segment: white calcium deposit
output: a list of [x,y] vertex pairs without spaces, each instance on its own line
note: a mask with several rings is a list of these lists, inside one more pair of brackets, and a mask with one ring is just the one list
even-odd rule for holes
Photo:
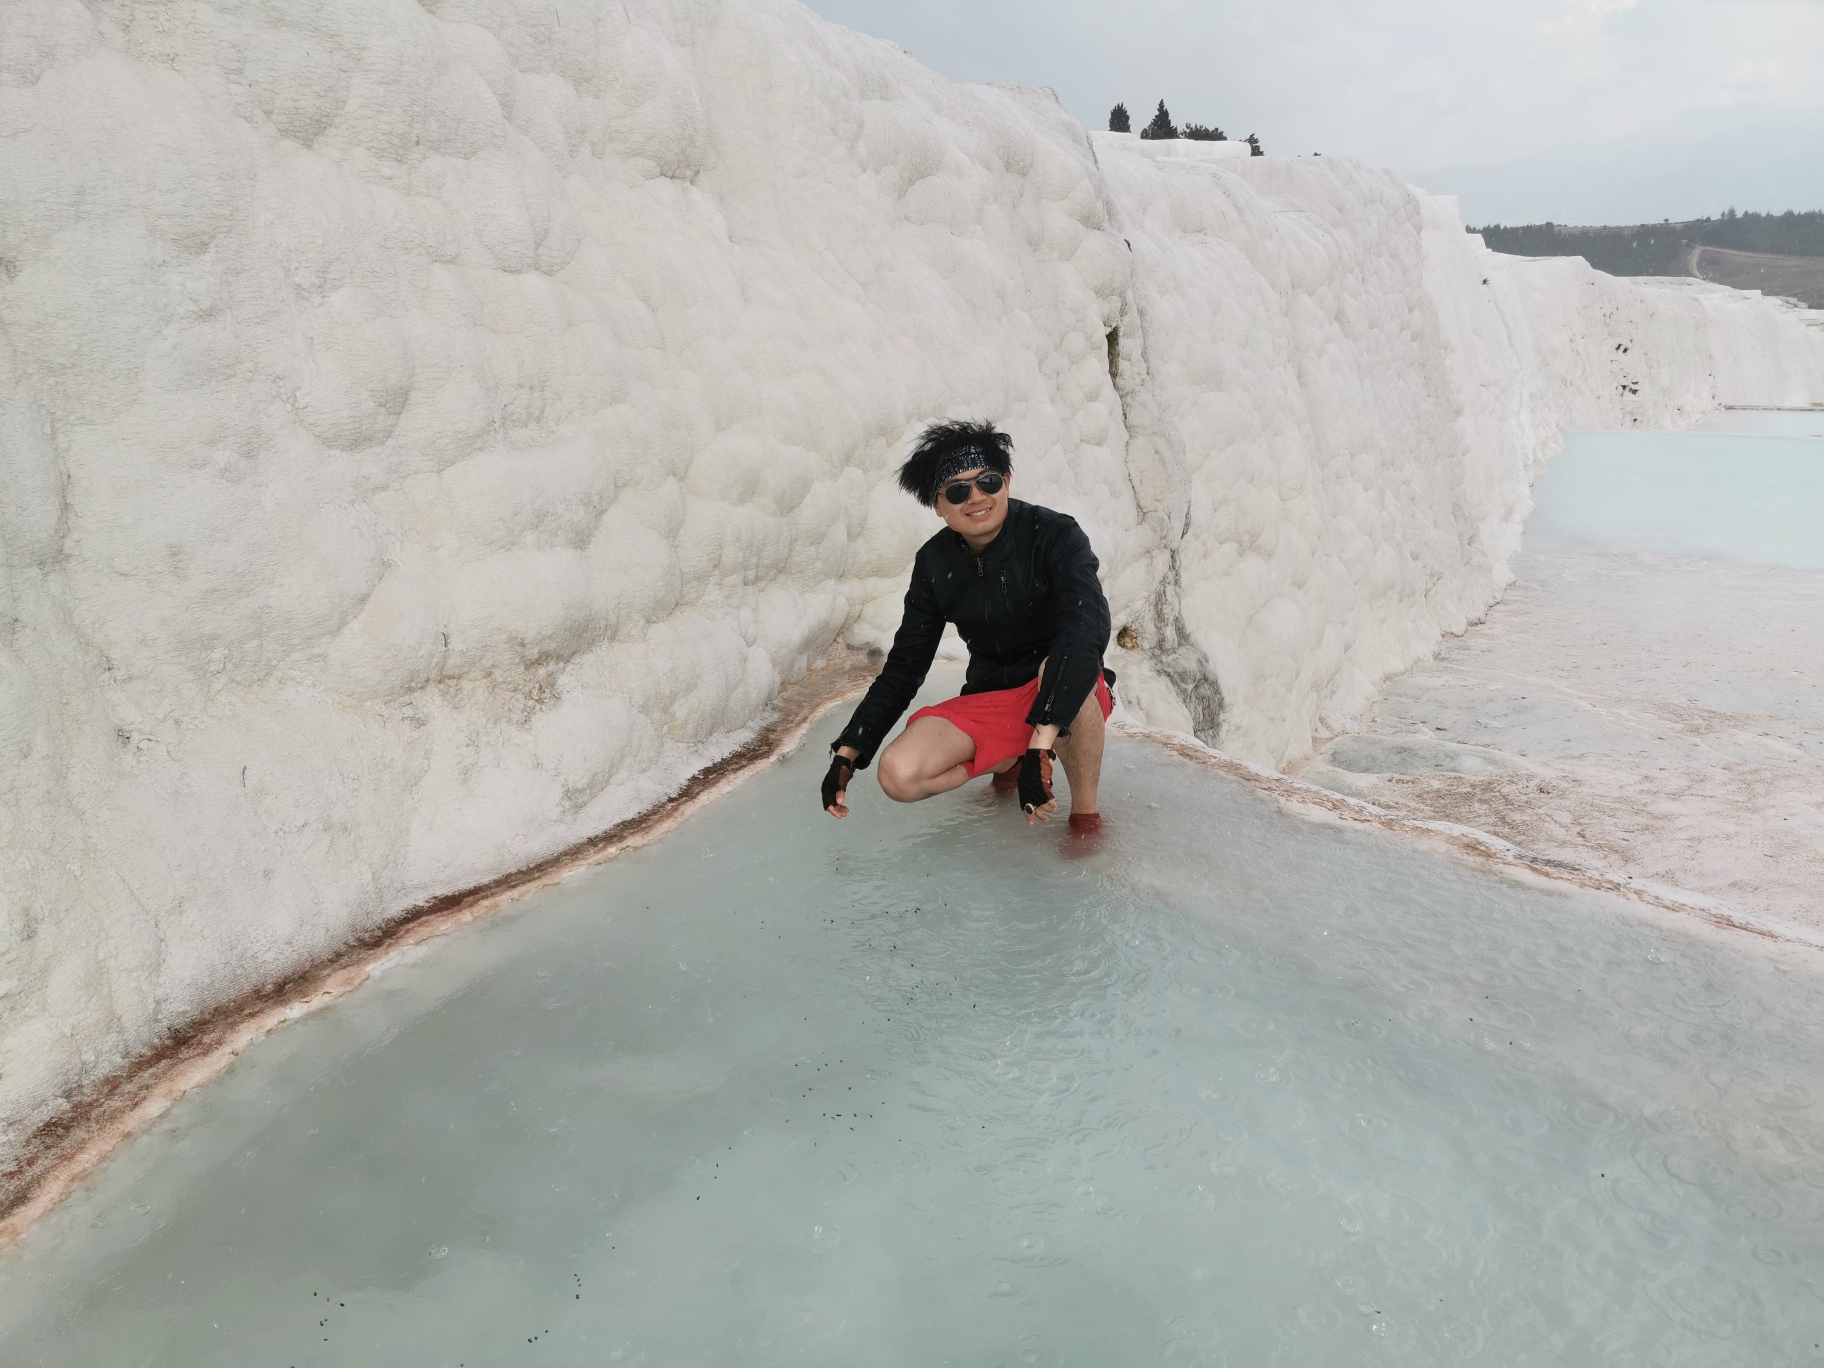
[[1793,308],[1716,288],[1611,280],[1573,261],[1526,262],[1487,254],[1444,203],[1348,160],[1237,157],[1238,147],[1087,135],[1044,90],[949,85],[895,47],[824,23],[789,0],[10,0],[0,8],[0,1142],[0,1161],[76,1087],[106,1076],[200,1013],[333,952],[408,906],[522,866],[634,814],[753,733],[778,689],[833,652],[889,640],[912,551],[936,523],[890,483],[911,433],[940,416],[993,418],[1016,438],[1017,493],[1079,517],[1099,552],[1115,617],[1141,644],[1112,658],[1130,711],[1275,766],[1292,762],[1500,592],[1536,472],[1565,425],[1686,425],[1726,402],[1824,401],[1824,349]]

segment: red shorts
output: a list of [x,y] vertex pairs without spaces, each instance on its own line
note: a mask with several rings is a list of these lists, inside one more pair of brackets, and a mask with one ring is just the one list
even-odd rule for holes
[[[974,757],[965,764],[969,778],[979,777],[1004,761],[1025,755],[1034,727],[1027,720],[1036,699],[1040,681],[1037,677],[1026,685],[1011,689],[962,695],[935,706],[919,709],[907,722],[931,715],[943,718],[970,736],[976,746]],[[1112,700],[1105,677],[1098,677],[1094,696],[1106,720],[1112,710]]]

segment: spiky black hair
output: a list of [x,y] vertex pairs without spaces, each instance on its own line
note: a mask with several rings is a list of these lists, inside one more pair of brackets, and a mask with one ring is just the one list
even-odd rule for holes
[[[900,487],[928,507],[935,507],[941,483],[954,473],[978,467],[995,470],[1004,475],[1011,475],[1011,438],[989,423],[961,420],[936,423],[926,428],[898,474]],[[961,457],[978,458],[958,467],[954,461]]]

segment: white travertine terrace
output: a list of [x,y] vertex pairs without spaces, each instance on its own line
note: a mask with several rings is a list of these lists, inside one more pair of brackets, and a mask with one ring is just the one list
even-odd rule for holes
[[893,46],[826,24],[789,0],[265,0],[16,0],[0,9],[0,1133],[0,1164],[80,1086],[108,1076],[210,1008],[324,957],[417,902],[518,868],[643,809],[754,732],[776,690],[839,648],[886,641],[912,550],[934,524],[889,481],[909,435],[937,416],[992,417],[1015,435],[1019,494],[1074,513],[1092,533],[1116,616],[1141,643],[1112,657],[1130,712],[1270,765],[1290,764],[1500,593],[1536,473],[1565,425],[1688,425],[1722,403],[1824,402],[1824,338],[1787,305],[1712,287],[1608,279],[1573,261],[1500,258],[1463,233],[1452,206],[1345,159],[1236,158],[1236,148],[1086,134],[1044,90],[951,86]]

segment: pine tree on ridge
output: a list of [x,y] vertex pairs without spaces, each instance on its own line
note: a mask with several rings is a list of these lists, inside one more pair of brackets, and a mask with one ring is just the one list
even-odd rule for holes
[[1179,132],[1172,122],[1164,100],[1158,102],[1157,110],[1152,120],[1141,132],[1139,136],[1144,139],[1155,140],[1169,140],[1179,138]]

